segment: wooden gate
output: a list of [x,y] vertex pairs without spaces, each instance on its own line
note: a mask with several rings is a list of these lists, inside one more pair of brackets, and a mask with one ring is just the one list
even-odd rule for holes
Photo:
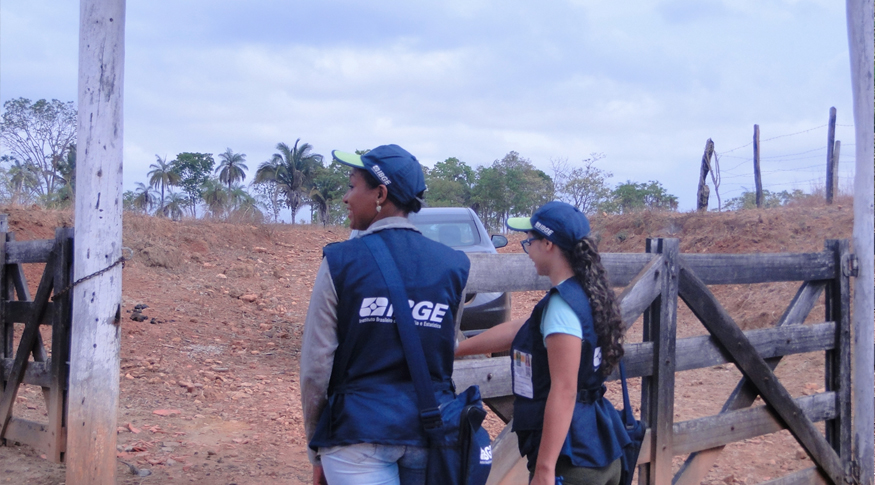
[[[0,397],[0,439],[4,442],[19,442],[44,452],[50,461],[63,462],[66,445],[66,403],[68,376],[71,317],[70,297],[66,291],[71,280],[73,228],[58,228],[54,240],[15,241],[14,234],[9,232],[5,215],[0,215],[0,256],[5,263],[0,265],[0,383],[3,391]],[[41,386],[49,422],[37,422],[17,417],[12,412],[20,384]],[[25,263],[46,263],[35,297],[31,297],[22,267]],[[40,325],[51,326],[50,356],[39,329]],[[16,324],[24,324],[16,350],[14,343]]]
[[[851,451],[850,294],[849,280],[854,268],[847,240],[828,240],[823,252],[791,254],[680,254],[678,239],[650,239],[644,254],[608,253],[601,255],[613,287],[626,287],[619,297],[622,316],[627,325],[643,316],[643,342],[625,345],[628,376],[642,377],[641,418],[649,427],[639,458],[639,484],[700,484],[725,445],[788,428],[817,466],[768,482],[778,484],[855,482]],[[797,293],[773,328],[742,332],[707,286],[801,281]],[[674,423],[675,373],[727,363],[734,363],[744,375],[718,415]],[[473,255],[467,292],[547,290],[550,286],[548,278],[539,277],[525,254]],[[458,389],[473,384],[479,385],[484,399],[506,421],[512,418],[509,356],[456,361],[454,376]],[[825,392],[794,399],[772,373],[784,355],[825,350]],[[493,443],[493,469],[488,484],[526,483],[527,473],[518,453],[516,438],[507,425]],[[711,335],[676,339],[677,299],[683,300]],[[801,325],[825,291],[826,322]],[[672,474],[672,457],[690,454],[678,473]],[[818,431],[813,422],[825,421],[825,434]],[[751,407],[758,395],[767,403],[763,406]]]

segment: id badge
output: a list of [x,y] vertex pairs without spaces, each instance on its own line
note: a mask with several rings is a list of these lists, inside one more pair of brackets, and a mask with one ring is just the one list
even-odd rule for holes
[[524,352],[514,349],[512,357],[513,359],[513,393],[526,398],[533,399],[532,366],[532,354]]

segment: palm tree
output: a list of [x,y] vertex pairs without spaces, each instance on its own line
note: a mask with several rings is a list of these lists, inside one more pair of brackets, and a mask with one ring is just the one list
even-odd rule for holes
[[302,196],[306,196],[310,192],[311,177],[317,167],[321,166],[323,155],[310,153],[312,146],[306,142],[299,146],[299,138],[291,149],[286,143],[279,143],[276,148],[278,150],[269,161],[262,163],[256,173],[256,182],[270,181],[276,184],[285,197],[292,214],[292,221],[294,225],[297,210],[301,204]]
[[182,194],[175,192],[169,192],[167,196],[166,203],[162,210],[165,216],[169,216],[172,220],[177,221],[182,219],[183,209],[187,202],[187,198]]
[[244,171],[249,169],[244,163],[246,154],[235,153],[228,147],[225,152],[219,155],[220,163],[216,169],[216,172],[220,172],[219,177],[220,181],[227,184],[230,191],[233,182],[245,180],[246,175]]
[[136,188],[134,195],[133,203],[135,207],[145,213],[147,213],[154,204],[155,200],[155,195],[151,188],[140,182],[136,182]]
[[221,218],[224,214],[229,201],[229,195],[230,191],[223,186],[217,179],[208,179],[201,187],[202,197],[213,217],[217,218]]
[[32,188],[36,186],[39,182],[36,170],[36,166],[28,162],[23,163],[12,157],[4,156],[2,161],[7,161],[11,163],[8,173],[13,192],[11,200],[11,205],[17,205],[23,194],[32,192]]
[[165,187],[175,185],[180,182],[180,177],[178,173],[173,170],[172,164],[167,162],[166,155],[163,160],[160,156],[156,155],[157,163],[150,165],[151,171],[147,173],[151,187],[155,187],[160,185],[161,190],[160,207],[163,211],[165,196],[164,198]]

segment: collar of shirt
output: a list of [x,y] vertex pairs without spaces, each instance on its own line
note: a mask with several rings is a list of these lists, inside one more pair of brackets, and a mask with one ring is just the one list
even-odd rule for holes
[[407,217],[396,216],[394,217],[388,217],[379,220],[371,224],[369,228],[359,233],[357,237],[359,237],[383,230],[388,229],[411,229],[421,233],[419,229],[411,223]]

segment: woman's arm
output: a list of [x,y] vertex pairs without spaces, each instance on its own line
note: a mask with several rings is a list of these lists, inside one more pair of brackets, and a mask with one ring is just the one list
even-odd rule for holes
[[[301,398],[307,444],[311,440],[327,400],[327,390],[332,370],[336,350],[338,346],[337,329],[337,295],[331,277],[327,261],[323,259],[316,276],[303,332],[300,365]],[[318,466],[319,462],[314,452],[308,447],[307,451],[311,463]]]
[[473,337],[464,340],[460,342],[455,352],[456,357],[470,355],[506,351],[510,349],[512,342],[521,326],[525,323],[525,319],[516,319],[499,324]]
[[548,335],[546,342],[551,381],[551,388],[548,395],[544,416],[543,432],[538,455],[534,478],[531,485],[555,485],[555,466],[560,452],[569,430],[577,396],[577,382],[581,353],[581,339],[575,336],[559,333]]

